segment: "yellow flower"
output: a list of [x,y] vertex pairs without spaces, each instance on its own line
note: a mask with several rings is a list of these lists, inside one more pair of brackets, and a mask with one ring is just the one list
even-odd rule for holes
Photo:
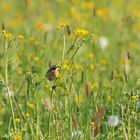
[[95,57],[93,53],[90,52],[88,55],[88,57],[89,59],[93,59]]
[[57,31],[58,31],[62,28],[59,27],[57,27]]
[[35,56],[34,59],[34,61],[39,62],[39,60],[40,60],[38,56]]
[[75,30],[75,32],[77,36],[82,36],[80,37],[85,36],[89,33],[87,30],[86,30],[78,28],[78,29]]
[[22,71],[20,69],[18,72],[19,77],[20,76],[22,76]]
[[129,48],[136,48],[137,46],[138,45],[134,42],[131,42],[129,46]]
[[89,65],[91,70],[93,70],[95,68],[95,64],[91,64]]
[[22,39],[20,40],[24,39],[24,36],[22,35],[17,36],[20,38],[18,39]]
[[17,134],[14,135],[14,140],[22,140],[22,136],[21,135],[17,133]]
[[72,8],[71,6],[71,14],[73,18],[77,21],[81,19],[81,17],[80,13],[77,8],[73,6]]
[[4,124],[4,122],[2,121],[0,121],[0,126]]
[[91,87],[94,89],[98,89],[99,85],[96,81],[95,83],[93,83]]
[[91,123],[91,126],[94,126],[95,124],[95,122],[93,120]]
[[48,84],[46,84],[44,88],[48,91],[51,92],[52,92],[52,87],[48,86]]
[[109,16],[109,10],[105,8],[103,9],[97,9],[96,14],[97,16],[102,18],[105,19]]
[[64,61],[63,67],[64,69],[69,70],[71,67],[69,61]]
[[107,97],[107,101],[110,102],[112,101],[112,98],[109,94]]
[[130,3],[129,5],[128,3],[127,9],[129,13],[133,16],[137,17],[138,19],[140,16],[140,12],[138,6],[137,8],[138,4],[137,6]]
[[28,102],[28,106],[30,109],[34,109],[35,107],[35,105],[34,104],[30,102],[29,104]]
[[103,61],[102,59],[100,63],[103,65],[107,65],[108,63],[108,61],[103,59]]
[[81,65],[73,65],[73,69],[75,70],[76,69],[82,71],[84,71],[84,67]]
[[67,26],[67,25],[66,21],[61,21],[60,23],[60,27],[62,27],[62,28]]
[[115,71],[113,71],[113,76],[116,78],[122,78],[123,77],[123,73]]
[[90,36],[93,41],[96,42],[97,40],[97,35],[93,34],[90,35]]
[[132,96],[131,97],[132,101],[134,101],[134,102],[138,100],[139,98],[139,96],[138,95],[134,95]]
[[22,128],[22,131],[25,132],[28,130],[26,128]]
[[27,117],[30,117],[30,115],[31,114],[27,113],[26,112],[25,117],[29,118]]
[[43,28],[43,23],[39,22],[38,21],[35,25],[35,28],[38,30],[42,30]]
[[5,35],[4,33],[4,37],[7,39],[12,39],[12,34],[10,33],[6,33]]
[[78,105],[79,104],[83,103],[83,99],[82,96],[76,96],[75,101]]
[[94,3],[92,2],[86,2],[85,4],[84,2],[83,8],[92,9],[95,7]]
[[26,71],[26,76],[30,76],[31,72],[30,71]]
[[20,118],[16,118],[15,120],[17,123],[21,122],[21,119]]

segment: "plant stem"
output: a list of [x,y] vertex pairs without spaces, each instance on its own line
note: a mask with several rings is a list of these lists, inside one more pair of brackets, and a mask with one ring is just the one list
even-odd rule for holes
[[8,52],[8,45],[6,41],[5,46],[5,82],[7,86],[8,84],[8,55],[7,50]]
[[8,94],[8,98],[10,105],[10,107],[12,115],[13,122],[14,126],[14,130],[16,131],[16,126],[14,112],[12,101],[11,95],[9,94],[11,94],[8,86],[8,44],[6,40],[5,45],[5,85],[7,89]]
[[[50,140],[51,138],[51,133],[50,135],[51,127],[51,122],[52,114],[52,110],[50,110],[49,115],[49,130],[48,135]],[[52,89],[51,94],[51,104],[53,101],[53,90],[55,89]]]
[[10,107],[12,115],[13,122],[14,126],[14,130],[16,131],[16,127],[15,118],[13,106],[11,97],[10,93],[11,95],[9,88],[10,87],[6,87],[8,91],[8,98],[10,105]]
[[122,126],[125,139],[126,140],[128,140],[127,132],[126,131],[126,127],[124,121],[124,111],[123,107],[121,107],[122,115]]
[[64,32],[63,34],[63,47],[62,56],[62,60],[61,60],[63,63],[64,58],[66,45],[66,40]]

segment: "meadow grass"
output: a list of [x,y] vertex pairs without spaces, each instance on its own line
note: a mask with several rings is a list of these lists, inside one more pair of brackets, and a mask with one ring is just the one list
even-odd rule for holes
[[[0,140],[92,140],[96,139],[103,140],[136,140],[140,139],[140,103],[139,99],[140,93],[139,53],[140,49],[139,43],[140,31],[140,15],[139,0],[112,0],[57,0],[0,0],[0,22],[1,26],[0,39]],[[58,67],[57,76],[50,78],[48,73],[54,64]]]

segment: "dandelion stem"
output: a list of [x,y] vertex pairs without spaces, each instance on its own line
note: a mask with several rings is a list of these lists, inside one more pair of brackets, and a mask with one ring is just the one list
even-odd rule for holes
[[8,86],[8,43],[9,42],[5,41],[5,83],[8,93],[8,98],[10,105],[10,107],[12,115],[13,122],[14,126],[14,130],[16,131],[16,127],[15,120],[14,111],[12,101],[10,94],[11,94]]
[[[48,132],[49,139],[51,138],[51,134],[50,133],[51,132],[51,117],[52,117],[52,110],[50,110],[50,112],[49,112],[49,132]],[[52,88],[52,91],[51,91],[51,104],[53,102],[53,91],[54,89]],[[53,86],[52,86],[53,87]]]
[[32,135],[33,139],[36,140],[37,140],[37,139],[34,133],[33,127],[30,123],[29,125]]
[[36,136],[38,140],[39,137],[39,117],[38,112],[39,114],[38,107],[38,99],[37,101],[36,114],[36,123],[37,121],[36,126]]
[[125,125],[124,122],[124,111],[123,107],[121,107],[122,115],[122,123],[123,131],[125,139],[126,140],[128,140],[128,138]]
[[63,34],[63,47],[62,56],[62,60],[61,60],[63,63],[64,58],[66,45],[66,40],[64,32]]
[[8,45],[6,41],[5,46],[5,82],[7,86],[8,84],[8,55],[7,53],[8,49]]
[[21,118],[25,119],[25,117],[22,112],[19,106],[20,105],[16,103],[15,97],[13,97],[13,103],[16,108],[17,111]]
[[76,41],[77,41],[78,36],[76,36],[76,37],[72,44],[66,53],[65,58],[67,55],[74,46]]
[[13,122],[14,126],[14,130],[16,131],[16,127],[15,118],[13,106],[10,94],[9,87],[7,87],[8,93],[8,98],[10,105],[10,107],[12,115]]

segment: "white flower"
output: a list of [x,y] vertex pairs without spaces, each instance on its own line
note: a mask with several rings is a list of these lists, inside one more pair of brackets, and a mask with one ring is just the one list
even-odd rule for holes
[[119,124],[119,120],[118,116],[113,115],[109,117],[108,122],[108,126],[113,127],[117,126]]
[[72,140],[75,136],[75,138],[83,138],[84,136],[83,132],[79,130],[77,131],[78,130],[74,130],[72,133]]
[[99,36],[98,44],[99,42],[99,47],[104,50],[105,49],[109,46],[109,41],[107,37],[103,36],[101,36],[100,38]]
[[2,92],[5,97],[10,96],[14,96],[14,92],[11,90],[10,90],[8,86],[7,86],[3,88]]
[[51,24],[47,23],[48,24],[44,24],[43,27],[44,31],[47,32],[51,32],[53,28]]

